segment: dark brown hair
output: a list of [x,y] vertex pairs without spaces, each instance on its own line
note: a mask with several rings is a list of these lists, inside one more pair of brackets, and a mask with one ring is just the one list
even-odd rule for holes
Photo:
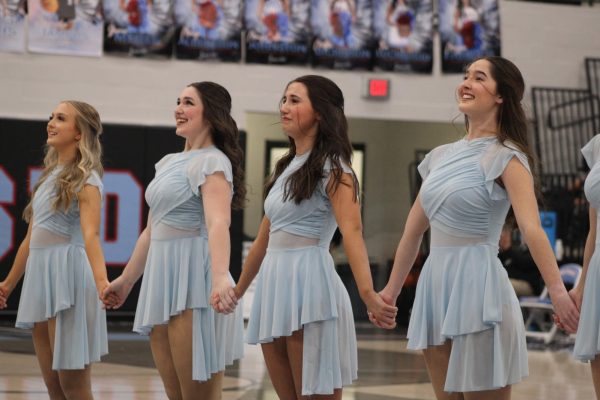
[[[480,58],[489,62],[491,66],[491,74],[497,85],[497,94],[504,100],[499,105],[497,117],[498,130],[497,135],[499,141],[504,144],[507,140],[512,143],[523,153],[527,156],[530,168],[533,175],[535,178],[536,164],[536,157],[529,143],[527,118],[521,102],[525,91],[525,84],[521,73],[514,63],[502,57],[496,56],[489,56]],[[468,116],[465,116],[465,123],[468,131],[469,125]]]
[[212,139],[216,147],[224,153],[230,161],[232,166],[234,192],[231,205],[232,209],[239,209],[243,208],[246,197],[246,188],[244,182],[244,173],[242,168],[243,152],[239,142],[239,132],[236,122],[231,116],[231,105],[232,101],[229,92],[222,86],[213,82],[204,81],[189,84],[188,87],[194,87],[198,93],[203,105],[203,118],[210,124]]
[[[293,83],[301,83],[306,87],[309,99],[315,112],[320,116],[315,142],[306,162],[287,179],[284,188],[284,202],[291,198],[297,203],[310,198],[324,177],[324,165],[328,159],[331,164],[332,180],[330,184],[334,192],[342,181],[343,168],[341,162],[351,165],[352,149],[348,135],[348,126],[344,111],[344,99],[342,91],[334,82],[327,78],[316,75],[306,75],[289,82],[286,88]],[[288,152],[278,161],[272,174],[265,187],[265,195],[269,193],[275,182],[296,155],[296,148],[294,140],[290,137],[290,147]],[[356,176],[352,173],[356,201],[358,198],[358,182]]]

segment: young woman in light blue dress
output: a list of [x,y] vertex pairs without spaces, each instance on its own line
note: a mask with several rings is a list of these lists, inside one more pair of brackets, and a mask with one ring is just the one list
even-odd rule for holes
[[[156,175],[145,192],[150,211],[147,226],[140,236],[131,258],[121,276],[112,282],[104,293],[116,295],[122,304],[134,284],[143,273],[143,277],[133,329],[140,334],[149,334],[152,353],[169,399],[220,399],[224,367],[243,356],[243,318],[241,308],[235,309],[232,287],[234,283],[229,273],[230,245],[229,231],[231,208],[241,208],[245,195],[241,166],[242,152],[238,142],[239,133],[235,122],[230,115],[232,98],[222,86],[211,82],[189,84],[180,94],[175,111],[176,133],[186,139],[184,152],[167,155],[156,164]],[[217,314],[210,305],[211,296],[220,298],[222,309],[230,315]]]
[[600,243],[597,235],[598,215],[597,211],[600,207],[600,161],[600,135],[596,135],[581,151],[588,165],[591,169],[586,178],[584,188],[586,196],[590,204],[589,211],[589,218],[590,228],[585,246],[582,276],[577,286],[571,290],[571,294],[580,308],[581,314],[573,353],[575,358],[584,361],[590,361],[593,382],[597,399],[600,399],[600,358],[596,356],[600,351],[600,290],[598,286],[600,282],[600,252],[596,251]]
[[108,283],[104,259],[99,238],[102,185],[101,145],[99,139],[102,129],[99,115],[91,105],[77,101],[63,101],[53,112],[47,125],[48,136],[43,171],[33,191],[32,198],[24,213],[24,219],[30,223],[27,234],[19,248],[12,267],[6,279],[0,283],[0,308],[6,307],[6,300],[20,279],[25,273],[16,322],[18,328],[33,329],[33,343],[50,399],[66,399],[87,400],[93,398],[91,388],[91,363],[100,361],[100,357],[108,352],[106,317],[99,296]]
[[422,351],[437,399],[510,399],[511,386],[528,375],[527,353],[523,320],[518,301],[504,269],[497,256],[499,238],[508,210],[512,206],[518,225],[549,290],[555,312],[564,323],[567,330],[575,331],[578,320],[578,311],[562,282],[554,255],[540,222],[534,187],[532,153],[527,142],[527,122],[521,103],[524,90],[524,81],[518,69],[512,62],[500,57],[487,57],[473,62],[467,69],[463,82],[457,89],[459,110],[465,115],[467,135],[459,141],[437,147],[428,154],[418,168],[424,180],[421,190],[409,214],[403,235],[398,247],[390,280],[380,294],[392,304],[397,297],[416,257],[423,234],[431,228],[431,250],[420,276],[408,330],[408,348]]
[[347,133],[347,122],[343,111],[344,101],[342,91],[328,78],[313,75],[298,78],[288,84],[280,106],[282,128],[290,139],[290,150],[279,161],[266,187],[265,216],[244,264],[241,277],[235,290],[238,297],[242,296],[254,277],[259,273],[256,291],[248,325],[247,340],[251,345],[260,343],[271,380],[279,397],[283,399],[304,399],[308,398],[341,399],[342,387],[351,384],[357,376],[357,353],[354,322],[349,296],[336,272],[329,250],[330,241],[338,224],[342,234],[348,258],[362,298],[368,310],[377,315],[381,326],[391,327],[395,325],[396,308],[385,304],[373,289],[367,254],[363,239],[356,177],[350,165],[352,150]]

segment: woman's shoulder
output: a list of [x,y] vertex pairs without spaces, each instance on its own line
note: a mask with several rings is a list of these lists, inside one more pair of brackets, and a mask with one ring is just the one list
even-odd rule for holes
[[101,176],[101,172],[95,169],[92,169],[89,173],[86,179],[85,178],[84,186],[87,185],[95,186],[99,188],[101,192],[102,191],[103,185]]
[[221,150],[215,146],[189,151],[188,168],[203,168],[206,166],[227,166],[231,169],[231,162],[227,155]]
[[508,164],[513,158],[520,162],[528,171],[531,171],[531,167],[528,154],[525,149],[524,149],[515,142],[510,140],[506,140],[502,141],[498,140],[492,143],[482,157],[482,164],[488,176],[497,177],[502,174]]
[[493,142],[489,149],[494,157],[500,159],[511,159],[514,157],[516,157],[524,162],[528,167],[528,155],[525,149],[524,149],[519,145],[515,142],[508,139],[503,141],[498,140]]
[[581,150],[583,156],[589,168],[592,168],[597,162],[599,158],[600,152],[600,134],[593,137],[587,144],[585,144]]
[[432,149],[430,151],[431,154],[436,154],[444,151],[456,145],[462,141],[462,138],[461,140],[451,141],[453,142],[446,143],[439,145],[438,145]]
[[338,163],[339,167],[333,162],[331,157],[328,157],[325,161],[323,168],[324,172],[329,172],[336,168],[342,169],[341,170],[345,173],[352,173],[353,169],[350,164],[341,159],[338,160]]

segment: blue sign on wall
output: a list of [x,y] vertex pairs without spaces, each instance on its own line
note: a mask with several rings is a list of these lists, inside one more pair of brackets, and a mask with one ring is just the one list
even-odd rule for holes
[[555,248],[556,241],[557,221],[557,213],[554,211],[540,211],[540,218],[542,227],[547,235],[553,250]]

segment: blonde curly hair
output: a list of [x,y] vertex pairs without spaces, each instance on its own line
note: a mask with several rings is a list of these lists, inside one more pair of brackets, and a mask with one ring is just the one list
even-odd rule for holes
[[[56,180],[56,198],[53,204],[54,209],[67,211],[93,170],[101,176],[103,175],[103,169],[101,161],[102,155],[102,147],[99,138],[102,133],[102,126],[99,114],[94,107],[84,102],[72,100],[61,101],[61,104],[68,104],[76,110],[75,123],[76,127],[81,135],[81,139],[78,144],[75,158],[61,170]],[[35,196],[36,191],[58,165],[58,152],[51,146],[45,145],[44,169],[40,178],[34,187],[31,198]],[[31,200],[24,210],[23,217],[26,222],[30,222],[32,215],[32,202]]]

